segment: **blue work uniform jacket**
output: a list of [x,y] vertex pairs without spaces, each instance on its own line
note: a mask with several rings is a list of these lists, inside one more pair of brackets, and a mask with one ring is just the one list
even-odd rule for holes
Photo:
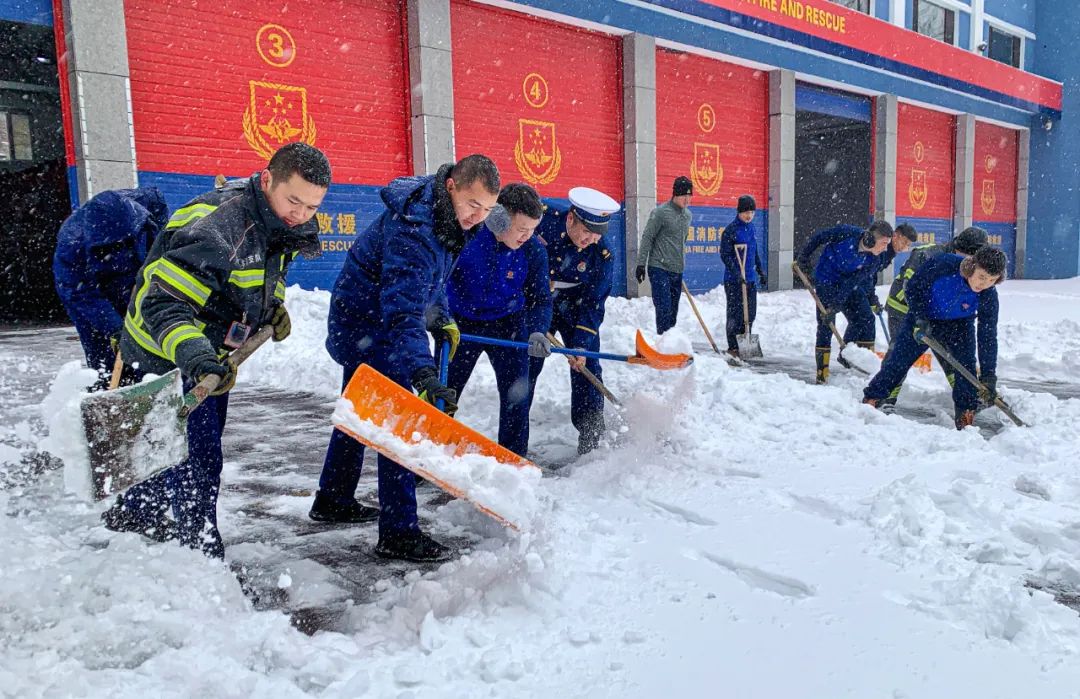
[[723,229],[720,244],[720,253],[721,259],[726,269],[725,279],[740,281],[742,277],[735,248],[736,244],[746,244],[745,270],[746,274],[745,281],[752,285],[759,281],[762,269],[756,241],[756,229],[752,221],[748,224],[737,217]]
[[122,329],[124,312],[135,284],[136,277],[158,233],[168,220],[168,207],[161,192],[155,187],[111,190],[97,195],[73,213],[59,229],[53,264],[54,275],[57,292],[71,320],[78,328],[95,331],[105,336],[117,336]]
[[465,244],[465,233],[458,224],[445,184],[453,165],[443,165],[435,175],[403,177],[393,180],[379,192],[386,210],[355,239],[333,289],[328,321],[327,349],[336,362],[346,367],[371,362],[377,355],[383,368],[394,367],[394,380],[406,384],[419,368],[436,366],[429,347],[425,316],[433,306],[447,307],[445,289],[455,258]]
[[447,291],[450,313],[456,318],[475,321],[491,321],[522,312],[524,336],[537,332],[547,332],[550,327],[552,315],[552,298],[549,283],[549,268],[546,250],[535,236],[514,251],[497,240],[494,234],[485,226],[465,246],[451,276]]
[[859,245],[865,230],[851,225],[840,225],[815,233],[798,257],[799,266],[805,271],[812,257],[819,248],[824,248],[814,270],[815,289],[823,304],[828,308],[838,306],[856,289],[872,292],[876,274],[880,269],[878,256],[868,252],[860,252]]
[[614,261],[605,239],[583,249],[577,247],[566,232],[566,210],[559,211],[549,204],[537,230],[541,242],[546,246],[553,299],[553,314],[574,328],[573,337],[563,339],[568,346],[589,349],[598,347],[600,326],[604,318],[606,300],[611,292],[614,269]]
[[963,256],[947,253],[925,263],[906,283],[904,287],[909,309],[909,316],[918,321],[949,321],[978,318],[977,340],[979,364],[981,373],[996,374],[997,353],[997,327],[999,312],[999,302],[996,287],[991,287],[979,293],[974,292],[959,270]]

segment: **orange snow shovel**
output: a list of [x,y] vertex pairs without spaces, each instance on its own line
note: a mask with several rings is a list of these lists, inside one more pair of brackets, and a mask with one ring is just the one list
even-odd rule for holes
[[355,372],[341,396],[351,404],[352,410],[360,420],[369,422],[382,432],[388,432],[405,445],[383,444],[377,438],[362,435],[341,420],[335,419],[335,427],[427,480],[457,498],[470,502],[474,507],[512,529],[519,528],[509,519],[417,463],[415,457],[406,452],[423,440],[431,441],[440,449],[440,453],[456,457],[471,454],[487,456],[513,469],[539,468],[529,460],[519,456],[451,417],[367,365],[361,365]]

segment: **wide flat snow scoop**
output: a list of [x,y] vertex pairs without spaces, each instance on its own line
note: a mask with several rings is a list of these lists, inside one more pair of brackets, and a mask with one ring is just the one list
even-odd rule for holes
[[[176,464],[187,457],[186,418],[220,383],[220,376],[208,375],[188,393],[183,394],[181,372],[177,369],[155,379],[115,390],[90,394],[82,398],[80,406],[82,423],[88,448],[91,494],[95,500],[102,500]],[[272,336],[273,327],[265,326],[229,356],[239,365]]]
[[735,336],[740,356],[744,358],[761,358],[763,355],[760,344],[759,336],[751,333],[751,327],[749,317],[747,282],[745,280],[747,256],[747,244],[735,244],[734,247],[742,278],[741,285],[744,328],[744,333]]
[[518,526],[509,518],[496,511],[490,503],[479,502],[476,497],[432,471],[419,454],[425,450],[417,447],[425,439],[440,448],[436,457],[449,455],[455,457],[471,454],[487,456],[510,468],[539,470],[537,466],[449,416],[367,365],[361,365],[352,376],[341,397],[350,403],[358,422],[354,422],[336,411],[334,417],[335,427],[454,496],[470,503],[480,511],[492,517],[504,525],[516,530]]

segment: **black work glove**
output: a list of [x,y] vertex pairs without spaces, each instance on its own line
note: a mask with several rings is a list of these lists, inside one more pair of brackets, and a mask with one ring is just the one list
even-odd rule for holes
[[765,274],[762,269],[757,269],[758,287],[762,290],[767,290],[768,284],[768,280]]
[[914,339],[919,343],[926,344],[925,339],[929,334],[930,327],[928,321],[924,320],[918,320],[915,324],[913,334]]
[[450,344],[449,358],[453,359],[460,341],[460,329],[454,320],[441,309],[434,308],[428,310],[426,321],[426,327],[428,331],[435,338],[437,347],[440,343],[446,342]]
[[227,393],[234,387],[237,376],[237,368],[234,362],[229,358],[221,359],[208,355],[203,358],[194,360],[190,366],[189,376],[198,382],[210,375],[216,375],[222,378],[216,390],[215,388],[209,395],[217,396]]
[[528,348],[527,352],[530,357],[545,358],[550,356],[552,344],[545,334],[540,332],[532,332],[528,338]]
[[835,324],[836,321],[837,311],[830,309],[826,308],[825,312],[821,313],[822,321],[827,324]]
[[284,305],[277,305],[274,309],[270,322],[273,329],[273,341],[279,342],[287,338],[291,333],[291,319]]
[[455,414],[458,407],[456,402],[457,396],[456,391],[447,387],[440,382],[436,370],[432,367],[422,367],[415,372],[411,379],[412,385],[422,400],[437,406],[437,401],[441,399],[443,403],[442,411],[451,416]]
[[987,373],[980,376],[980,381],[985,388],[979,390],[979,398],[987,405],[994,403],[998,396],[997,387],[997,379],[996,375]]
[[635,277],[638,283],[640,284],[644,282],[646,275],[646,269],[644,265],[638,265],[635,270]]
[[872,312],[876,315],[880,314],[881,310],[881,303],[879,299],[876,294],[872,292],[868,295],[868,299],[870,307]]

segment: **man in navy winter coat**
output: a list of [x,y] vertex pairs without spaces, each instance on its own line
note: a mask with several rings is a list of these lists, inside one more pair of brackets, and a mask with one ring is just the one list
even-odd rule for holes
[[529,351],[463,341],[449,367],[448,386],[460,397],[481,353],[487,353],[495,373],[500,399],[498,444],[521,456],[526,456],[529,438],[529,353],[542,357],[550,354],[550,343],[545,336],[551,324],[552,304],[547,253],[543,245],[533,236],[543,214],[543,205],[534,188],[522,183],[513,183],[504,187],[497,199],[509,218],[501,229],[495,231],[494,215],[466,245],[451,276],[447,292],[451,314],[463,333],[529,343]]
[[[434,404],[443,399],[446,412],[456,411],[456,394],[440,382],[428,338],[429,331],[455,348],[461,332],[446,312],[445,284],[470,232],[481,224],[495,207],[499,189],[499,173],[493,162],[483,155],[470,155],[457,163],[443,165],[435,175],[397,178],[379,192],[386,210],[355,239],[332,292],[326,347],[332,358],[343,367],[343,389],[359,366],[365,363],[404,387],[413,387],[422,398]],[[420,531],[416,510],[414,474],[381,454],[378,458],[379,510],[362,505],[354,499],[364,454],[364,445],[336,429],[330,439],[317,494],[309,516],[319,522],[359,522],[379,519],[379,540],[375,551],[378,556],[418,561],[442,560],[449,556],[449,550]]]
[[[538,229],[542,243],[546,245],[553,296],[553,315],[551,331],[560,334],[564,346],[596,352],[600,350],[599,330],[604,318],[605,304],[612,287],[614,260],[603,238],[613,213],[620,208],[615,200],[599,191],[577,186],[569,191],[570,209],[561,211],[549,204]],[[584,366],[599,378],[602,374],[600,363],[594,358],[569,357],[571,370],[571,420],[579,432],[577,452],[582,455],[596,448],[605,429],[603,396],[579,371]],[[544,365],[544,357],[533,356],[530,362],[530,406],[538,377]]]
[[[751,195],[741,195],[737,203],[737,216],[722,232],[720,247],[721,260],[725,266],[724,284],[727,310],[726,329],[728,353],[735,357],[739,356],[736,336],[748,332],[744,325],[744,314],[742,304],[742,283],[746,283],[749,323],[753,324],[756,318],[757,287],[767,287],[767,278],[762,267],[756,241],[756,229],[752,223],[756,209],[756,202]],[[736,245],[746,245],[745,268],[745,280],[736,252]]]
[[106,388],[115,359],[115,346],[123,326],[123,316],[134,287],[136,276],[156,237],[168,220],[168,208],[161,192],[155,187],[112,190],[97,194],[71,215],[60,228],[53,263],[55,283],[58,294],[79,335],[88,367],[99,372],[100,378],[95,388]]
[[[999,305],[995,286],[1005,279],[1007,261],[1004,251],[987,245],[968,257],[946,253],[924,264],[904,286],[909,309],[901,329],[879,372],[864,390],[864,403],[879,408],[926,349],[924,338],[929,336],[941,343],[955,359],[974,375],[978,373],[980,380],[987,388],[986,395],[979,396],[977,389],[961,377],[952,382],[956,427],[960,429],[972,424],[979,399],[991,403],[996,396],[997,328]],[[978,357],[978,372],[976,368],[976,344]],[[978,317],[978,333],[974,325]]]
[[848,225],[840,225],[815,233],[799,255],[798,264],[805,272],[809,267],[811,259],[818,249],[824,247],[813,273],[815,289],[821,302],[828,311],[824,316],[817,308],[817,328],[815,354],[817,368],[816,379],[819,384],[827,383],[831,350],[831,332],[828,323],[835,323],[836,313],[844,313],[848,323],[843,337],[846,342],[853,342],[872,349],[874,341],[874,317],[867,291],[873,292],[873,281],[881,267],[879,256],[885,255],[890,262],[895,254],[890,245],[893,235],[892,225],[885,221],[875,221],[867,230]]

